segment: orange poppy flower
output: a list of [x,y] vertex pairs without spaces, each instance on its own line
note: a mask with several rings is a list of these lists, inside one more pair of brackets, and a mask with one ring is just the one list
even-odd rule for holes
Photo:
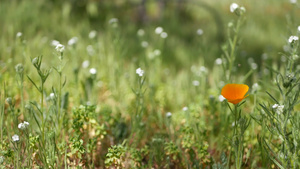
[[226,98],[228,102],[235,104],[237,104],[242,101],[242,100],[248,96],[247,94],[246,96],[244,95],[248,92],[249,88],[247,85],[243,84],[227,84],[222,88],[221,95]]

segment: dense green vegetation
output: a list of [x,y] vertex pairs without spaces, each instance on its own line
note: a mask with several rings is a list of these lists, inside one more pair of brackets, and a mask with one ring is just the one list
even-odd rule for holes
[[[232,1],[178,0],[118,0],[112,1],[98,0],[72,0],[67,1],[51,0],[1,0],[0,5],[0,140],[0,168],[207,168],[220,169],[227,168],[299,168],[300,120],[298,101],[300,90],[298,58],[299,53],[300,17],[299,3],[285,0],[249,1],[237,1],[238,6],[234,6]],[[249,85],[249,90],[245,99],[243,91],[238,102],[221,95],[222,88],[229,83]]]

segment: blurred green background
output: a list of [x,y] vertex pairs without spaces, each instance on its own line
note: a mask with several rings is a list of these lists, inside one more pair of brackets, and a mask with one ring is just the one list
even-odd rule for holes
[[[99,36],[105,34],[110,28],[106,26],[111,18],[118,18],[122,35],[126,41],[126,47],[130,50],[130,54],[126,55],[127,60],[140,55],[141,49],[135,47],[141,44],[136,35],[138,29],[144,29],[148,40],[155,45],[155,37],[153,34],[155,28],[161,26],[168,35],[163,51],[164,55],[164,60],[167,64],[171,63],[179,68],[186,66],[200,58],[204,58],[207,65],[211,65],[221,54],[220,48],[226,39],[227,33],[227,23],[237,18],[229,10],[229,6],[233,1],[225,0],[220,1],[214,0],[186,0],[116,0],[112,1],[108,0],[71,0],[67,1],[53,0],[34,0],[30,1],[24,0],[2,0],[0,8],[1,15],[0,17],[1,25],[0,29],[1,35],[1,46],[0,48],[2,57],[15,57],[14,52],[9,49],[17,32],[22,32],[26,40],[36,49],[32,55],[38,55],[49,49],[49,45],[41,45],[39,44],[54,39],[66,44],[68,39],[74,36],[78,37],[83,40],[87,37],[89,32],[93,30],[99,31]],[[277,52],[282,50],[286,37],[296,32],[292,29],[297,25],[291,25],[300,21],[295,17],[300,15],[298,8],[287,0],[268,0],[264,1],[256,0],[250,1],[234,1],[245,7],[247,11],[246,15],[247,19],[242,29],[241,35],[242,39],[242,44],[239,49],[240,57],[243,62],[245,56],[254,58],[259,64],[263,53],[269,53],[272,57],[279,58]],[[197,35],[197,29],[202,29],[203,33],[201,36]]]

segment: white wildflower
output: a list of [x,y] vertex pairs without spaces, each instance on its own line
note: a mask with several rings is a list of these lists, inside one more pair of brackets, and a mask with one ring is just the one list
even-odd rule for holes
[[166,32],[162,32],[160,35],[162,39],[163,38],[164,39],[168,37],[168,34]]
[[118,26],[114,24],[117,24],[118,23],[118,19],[116,18],[112,18],[109,20],[109,24],[113,25],[114,26]]
[[19,129],[23,130],[27,128],[28,125],[29,127],[29,122],[24,121],[23,123],[19,123],[18,126]]
[[64,52],[65,48],[64,45],[60,44],[58,44],[55,49],[59,52],[61,53]]
[[56,40],[52,40],[51,43],[51,45],[56,47],[56,46],[60,44],[60,42]]
[[290,36],[288,40],[289,43],[294,43],[299,40],[299,37],[297,36]]
[[221,65],[222,63],[222,59],[221,58],[217,58],[215,61],[215,62],[217,65]]
[[240,11],[243,13],[247,12],[246,11],[245,7],[243,5],[241,8],[240,6]]
[[142,47],[145,48],[149,46],[147,45],[149,45],[147,41],[142,41],[141,44]]
[[90,64],[89,60],[85,60],[82,64],[83,69],[84,68],[88,68],[88,67]]
[[172,113],[171,112],[167,112],[166,115],[167,119],[168,118],[172,116]]
[[137,35],[141,37],[144,36],[145,32],[143,29],[139,29],[137,32]]
[[161,27],[157,27],[155,30],[156,35],[157,34],[161,34],[163,32],[163,28]]
[[29,122],[25,121],[23,122],[27,127],[29,124]]
[[97,72],[98,71],[94,68],[92,68],[89,70],[90,74],[95,75]]
[[22,123],[19,123],[18,126],[19,129],[23,130],[27,127]]
[[258,83],[254,83],[252,86],[252,88],[253,92],[254,92],[260,89],[260,85],[259,87]]
[[159,56],[161,53],[162,52],[158,49],[155,49],[153,53],[154,53],[155,56]]
[[95,30],[92,30],[89,34],[89,38],[92,39],[94,39],[96,37],[97,33]]
[[139,69],[136,69],[136,75],[137,73],[140,77],[143,76],[144,72],[141,68],[137,68]]
[[300,26],[298,26],[298,32],[300,32]]
[[295,4],[297,3],[297,0],[290,0],[290,3]]
[[186,107],[182,107],[184,108],[181,110],[186,111],[188,110],[188,107],[184,106]]
[[50,93],[50,97],[49,95],[50,99],[55,100],[55,94],[54,93]]
[[68,41],[68,45],[71,46],[75,45],[77,43],[78,39],[77,37],[73,37]]
[[198,35],[200,36],[204,33],[202,29],[198,29],[197,32]]
[[18,32],[16,35],[17,38],[20,38],[22,36],[22,32]]
[[16,72],[19,73],[23,73],[24,69],[23,65],[20,63],[16,65],[15,68]]
[[15,134],[15,135],[12,136],[12,140],[15,142],[19,141],[19,136]]
[[262,59],[265,60],[269,59],[268,58],[268,54],[267,53],[263,53],[262,55]]
[[282,114],[284,109],[284,105],[282,105],[274,104],[272,107],[278,115]]
[[220,96],[218,98],[220,102],[222,102],[227,99],[222,95],[218,95]]
[[200,84],[200,82],[196,80],[195,80],[191,83],[195,86],[199,86]]
[[203,66],[200,67],[200,72],[205,73],[207,73],[207,68]]
[[256,70],[258,66],[257,65],[257,64],[253,62],[252,64],[251,62],[251,68],[254,70]]
[[92,45],[88,45],[86,48],[88,54],[91,56],[95,55],[95,51]]
[[232,3],[230,6],[230,10],[232,13],[235,12],[236,9],[239,8],[239,5],[235,3]]

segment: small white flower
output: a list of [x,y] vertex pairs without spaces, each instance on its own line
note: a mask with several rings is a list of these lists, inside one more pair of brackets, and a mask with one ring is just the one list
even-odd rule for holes
[[112,18],[109,20],[109,24],[114,25],[112,26],[117,26],[118,20],[117,18]]
[[200,84],[200,82],[196,80],[195,80],[191,83],[195,86],[199,86]]
[[95,30],[92,30],[89,34],[89,38],[92,39],[94,39],[96,37],[97,33]]
[[144,36],[145,32],[143,29],[139,29],[137,32],[137,35],[141,37]]
[[197,32],[197,33],[200,37],[203,33],[203,30],[202,29],[198,29]]
[[12,140],[15,142],[19,141],[19,136],[15,134],[15,135],[12,136]]
[[161,34],[163,32],[163,28],[161,27],[157,27],[155,30],[156,35],[157,34]]
[[186,111],[188,110],[188,107],[184,106],[186,107],[182,107],[184,108],[181,110]]
[[262,59],[265,60],[269,59],[268,58],[268,54],[267,53],[263,53],[262,55]]
[[159,56],[161,53],[162,52],[158,49],[155,49],[153,53],[154,53],[155,56]]
[[160,35],[162,39],[163,38],[164,39],[168,37],[168,34],[166,32],[162,32]]
[[89,70],[90,74],[95,75],[97,72],[98,71],[94,68],[92,68]]
[[19,31],[16,35],[17,38],[20,38],[22,35],[21,31],[20,33]]
[[278,104],[275,104],[271,107],[274,109],[276,109],[278,106]]
[[136,75],[137,73],[140,77],[143,76],[144,72],[141,68],[137,68],[139,69],[136,69]]
[[149,46],[147,45],[149,45],[147,41],[142,41],[141,44],[142,47],[145,48]]
[[203,66],[200,67],[200,72],[205,73],[207,73],[207,68]]
[[236,9],[239,8],[239,5],[235,3],[232,3],[230,6],[230,10],[232,13],[235,12]]
[[29,123],[25,121],[23,123],[19,123],[18,126],[19,129],[23,130],[27,128],[28,125],[29,127]]
[[220,102],[222,102],[227,99],[221,95],[220,94],[218,98]]
[[51,45],[56,47],[56,46],[60,44],[60,42],[56,40],[52,40],[51,43]]
[[300,32],[300,26],[298,26],[298,32]]
[[259,90],[260,89],[260,85],[259,87],[258,83],[254,83],[252,86],[252,90],[255,91]]
[[88,67],[90,63],[89,60],[85,60],[82,64],[83,69],[84,68],[87,68]]
[[288,40],[289,43],[293,43],[299,40],[299,37],[297,36],[290,36]]
[[251,68],[254,70],[256,70],[258,66],[257,65],[256,63],[251,63]]
[[240,11],[244,13],[246,12],[246,10],[244,6],[242,6],[241,8],[240,6]]
[[19,129],[23,130],[27,127],[22,123],[19,123],[18,126]]
[[222,59],[221,58],[217,58],[215,61],[215,62],[217,65],[221,65],[222,63]]
[[78,39],[77,37],[73,37],[68,41],[68,45],[71,46],[75,45],[77,43]]
[[26,121],[22,122],[26,125],[24,126],[29,126],[29,122]]
[[284,105],[281,105],[275,104],[271,107],[274,109],[275,109],[275,111],[278,115],[282,114],[284,109]]
[[50,99],[55,100],[55,94],[54,93],[50,93]]
[[94,49],[92,45],[88,45],[86,48],[88,54],[91,56],[95,55],[95,53]]
[[172,113],[171,112],[167,112],[166,114],[166,118],[167,116],[168,118],[172,116]]
[[297,3],[297,0],[290,0],[290,3],[295,4]]
[[64,52],[65,48],[64,45],[60,44],[58,44],[55,49],[59,52],[61,53]]

